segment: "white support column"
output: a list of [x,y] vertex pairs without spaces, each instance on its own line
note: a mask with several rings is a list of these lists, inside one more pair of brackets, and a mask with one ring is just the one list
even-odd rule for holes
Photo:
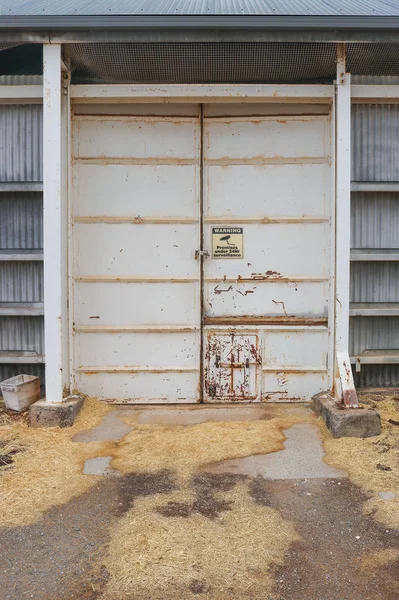
[[44,72],[43,77],[43,179],[44,201],[44,279],[45,327],[46,401],[51,403],[63,401],[63,330],[67,337],[67,330],[64,326],[63,319],[64,312],[63,301],[63,281],[65,264],[62,247],[64,238],[62,220],[62,202],[63,198],[62,187],[62,141],[61,118],[61,44],[44,44],[43,49]]
[[339,399],[343,401],[346,406],[357,406],[357,399],[353,381],[352,374],[345,370],[346,382],[342,382],[341,374],[343,373],[342,364],[350,364],[348,351],[349,347],[349,313],[350,291],[350,203],[351,181],[351,86],[350,75],[346,71],[346,53],[345,44],[338,44],[337,49],[336,112],[336,242],[335,305],[335,341],[337,378],[341,380],[336,386]]

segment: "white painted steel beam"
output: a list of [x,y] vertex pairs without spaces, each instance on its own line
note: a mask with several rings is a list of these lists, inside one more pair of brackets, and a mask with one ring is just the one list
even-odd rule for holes
[[62,197],[62,146],[61,123],[61,45],[43,44],[43,65],[44,69],[43,82],[43,121],[44,125],[43,136],[43,181],[44,203],[44,261],[45,337],[46,369],[46,401],[51,402],[61,402],[63,397],[63,332],[67,336],[67,329],[63,320],[64,315],[63,306],[65,301],[62,296],[63,286],[63,272]]
[[71,98],[78,103],[121,103],[140,102],[144,101],[149,102],[212,102],[296,102],[316,103],[331,102],[333,97],[333,87],[328,85],[208,85],[204,84],[184,85],[122,85],[71,85]]
[[353,102],[366,103],[364,102],[379,103],[383,102],[392,103],[399,102],[399,85],[353,85],[351,88],[351,97]]
[[350,210],[351,188],[351,84],[350,75],[346,71],[346,51],[345,44],[338,44],[337,49],[336,109],[336,146],[336,234],[335,238],[336,248],[335,291],[335,339],[336,383],[335,390],[338,398],[345,406],[354,408],[358,406],[357,396],[354,384],[348,350],[349,346],[350,276]]
[[336,101],[336,271],[335,338],[336,352],[347,352],[349,340],[349,296],[350,274],[350,204],[351,182],[351,116],[350,75],[346,73],[345,62],[345,51],[340,44],[337,66]]
[[32,103],[41,103],[43,99],[43,89],[42,85],[4,85],[0,87],[0,104]]

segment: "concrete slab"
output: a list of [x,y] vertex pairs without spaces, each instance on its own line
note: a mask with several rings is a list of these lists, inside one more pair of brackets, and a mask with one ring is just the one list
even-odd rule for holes
[[84,466],[83,473],[87,475],[98,476],[118,476],[120,475],[119,471],[110,466],[112,458],[111,456],[105,456],[92,458],[86,460]]
[[204,468],[205,472],[218,473],[230,473],[247,475],[253,477],[261,476],[266,479],[281,480],[293,479],[340,478],[347,476],[346,472],[327,465],[323,460],[324,454],[320,432],[316,425],[309,423],[302,423],[293,426],[285,431],[286,438],[284,450],[278,452],[235,459],[212,464]]
[[342,409],[338,407],[336,403],[330,396],[323,394],[317,394],[312,401],[312,407],[315,412],[323,418],[331,434],[334,438],[349,437],[365,438],[380,435],[381,431],[381,422],[379,413],[373,408],[348,408]]
[[116,408],[116,410],[105,415],[101,423],[92,429],[87,431],[80,432],[73,437],[71,441],[78,442],[90,443],[92,442],[119,441],[133,429],[133,425],[129,425],[120,419],[121,414]]
[[168,406],[146,407],[125,407],[121,406],[117,408],[121,415],[125,415],[138,424],[177,425],[193,425],[212,421],[219,422],[255,421],[265,419],[271,419],[283,416],[296,416],[305,420],[310,420],[312,414],[309,408],[309,404],[302,403],[298,404],[276,404],[270,405],[266,404],[238,405],[227,404],[209,406],[209,405]]
[[80,396],[70,396],[61,403],[51,403],[44,400],[40,400],[31,405],[29,409],[29,413],[28,422],[30,427],[59,427],[63,428],[72,426],[84,402],[84,398]]

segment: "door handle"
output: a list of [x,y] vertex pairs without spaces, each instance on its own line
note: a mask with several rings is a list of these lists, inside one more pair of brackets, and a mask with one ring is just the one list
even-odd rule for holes
[[206,258],[210,256],[209,252],[206,250],[196,250],[195,253],[195,259],[199,260],[199,257],[203,257]]

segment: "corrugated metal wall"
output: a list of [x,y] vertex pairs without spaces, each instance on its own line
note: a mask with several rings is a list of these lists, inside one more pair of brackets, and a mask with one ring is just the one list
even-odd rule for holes
[[[0,146],[0,381],[22,372],[39,375],[44,385],[44,367],[43,363],[44,351],[43,304],[43,262],[42,258],[43,238],[43,201],[41,192],[32,192],[32,182],[37,183],[36,188],[40,189],[42,181],[42,106],[37,104],[27,105],[0,105],[0,126],[3,142]],[[36,353],[32,359],[23,353]],[[38,364],[30,364],[28,360],[33,360]],[[11,186],[14,191],[9,191]]]
[[[29,183],[42,181],[42,107],[38,105],[1,105],[0,110],[0,125],[3,142],[0,146],[0,380],[21,372],[40,374],[44,384],[44,368],[43,364],[9,363],[13,352],[30,351],[44,357],[42,304],[43,300],[43,264],[39,256],[32,260],[21,260],[21,250],[41,250],[43,245],[43,212],[42,193],[30,191]],[[353,150],[352,180],[363,183],[363,190],[352,193],[351,245],[356,249],[388,249],[399,254],[399,105],[355,104],[353,108],[352,132]],[[399,260],[382,261],[352,261],[351,270],[351,302],[369,304],[395,303],[399,308]],[[352,316],[350,324],[350,356],[360,355],[364,350],[399,350],[399,309],[397,316]],[[399,385],[399,365],[363,365],[359,382],[363,385]],[[399,78],[357,77],[352,78],[354,83],[384,84],[398,83]],[[26,81],[19,77],[1,76],[0,84],[40,83],[41,77]],[[397,185],[398,191],[387,191],[383,189],[386,182]],[[370,182],[380,184],[380,189],[371,191],[364,188]],[[9,192],[10,181],[15,191]]]
[[[353,187],[359,191],[352,191],[351,221],[351,247],[359,252],[352,253],[351,272],[351,302],[356,304],[358,316],[352,316],[350,320],[350,353],[352,357],[360,355],[366,350],[386,351],[386,361],[392,360],[388,351],[397,350],[399,355],[399,106],[382,104],[354,104],[352,108],[352,181],[362,183]],[[386,363],[378,365],[361,365],[361,374],[357,376],[358,384],[365,386],[399,386],[399,365]],[[370,257],[371,250],[386,250],[384,260],[376,253]],[[375,80],[359,81],[355,83],[391,83],[374,78]]]

